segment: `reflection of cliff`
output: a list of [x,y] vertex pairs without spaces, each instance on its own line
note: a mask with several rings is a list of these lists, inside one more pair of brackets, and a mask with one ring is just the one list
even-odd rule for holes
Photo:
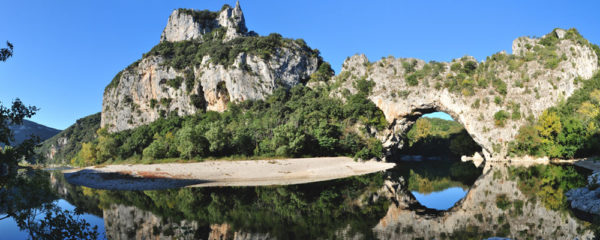
[[196,221],[183,220],[179,221],[171,221],[160,217],[148,211],[143,210],[133,206],[129,206],[114,204],[104,210],[104,218],[106,230],[106,235],[108,239],[198,239],[219,240],[232,239],[240,240],[258,239],[270,239],[269,234],[252,233],[242,232],[232,232],[231,228],[229,224],[212,224],[209,226],[203,226]]
[[267,187],[213,188],[188,188],[154,191],[112,191],[84,188],[83,194],[87,197],[100,199],[98,205],[102,208],[107,236],[112,239],[126,239],[130,236],[139,236],[161,239],[293,239],[330,239],[337,236],[336,231],[347,226],[352,226],[351,233],[359,232],[367,238],[373,238],[371,230],[384,215],[390,202],[383,198],[372,197],[372,193],[381,187],[382,174],[377,173],[369,175],[309,184]]
[[439,212],[429,211],[423,208],[415,210],[416,201],[408,191],[398,188],[398,192],[394,197],[398,203],[390,206],[386,215],[374,229],[375,235],[381,239],[410,239],[423,238],[427,239],[440,238],[462,239],[471,238],[480,239],[484,237],[498,236],[516,238],[522,238],[529,236],[540,237],[544,239],[573,239],[577,236],[581,239],[592,239],[592,233],[584,227],[583,223],[564,211],[556,211],[548,210],[542,201],[535,195],[527,195],[518,188],[517,181],[509,172],[508,167],[504,166],[492,166],[478,179],[463,200],[459,201],[454,207],[445,212]]
[[159,217],[148,211],[145,211],[132,206],[128,206],[113,204],[108,208],[103,210],[106,233],[107,238],[116,240],[121,239],[205,239],[206,233],[206,229],[201,229],[196,222],[183,220],[179,222],[165,222]]

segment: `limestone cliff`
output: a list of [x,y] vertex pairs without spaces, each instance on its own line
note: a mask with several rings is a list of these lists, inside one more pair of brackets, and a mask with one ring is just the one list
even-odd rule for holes
[[333,94],[342,97],[356,92],[359,81],[371,81],[375,83],[369,97],[384,113],[390,125],[386,131],[378,132],[377,136],[391,152],[402,145],[402,140],[412,124],[423,114],[438,111],[446,112],[463,125],[475,141],[482,146],[486,159],[495,158],[504,158],[507,153],[507,143],[515,138],[519,127],[541,115],[544,110],[571,96],[575,90],[582,86],[580,80],[590,78],[599,68],[597,54],[588,42],[573,29],[567,30],[557,29],[541,38],[520,37],[513,42],[513,54],[500,52],[480,62],[468,56],[448,62],[426,62],[422,60],[409,58],[384,58],[376,62],[371,62],[363,55],[356,55],[349,58],[344,62],[342,72],[336,77],[332,86],[340,86]]
[[322,61],[317,51],[311,49],[301,40],[286,39],[277,34],[262,37],[247,31],[243,14],[238,3],[234,9],[225,4],[221,11],[215,12],[180,9],[173,12],[162,35],[160,44],[155,47],[140,60],[134,63],[118,74],[104,91],[101,126],[106,127],[112,132],[124,130],[149,123],[159,118],[174,114],[181,116],[188,115],[206,110],[225,111],[228,102],[237,102],[247,100],[263,99],[279,86],[290,87],[305,81],[315,72]]
[[238,1],[234,9],[227,5],[225,5],[220,12],[212,12],[207,10],[199,11],[188,9],[178,9],[173,11],[161,36],[161,42],[165,41],[169,41],[173,42],[189,40],[198,40],[202,41],[202,37],[213,30],[218,28],[222,28],[226,29],[225,40],[230,40],[236,37],[248,35],[247,29],[245,23],[244,16]]

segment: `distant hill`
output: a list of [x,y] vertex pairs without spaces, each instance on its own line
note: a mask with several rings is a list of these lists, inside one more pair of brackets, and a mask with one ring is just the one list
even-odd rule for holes
[[96,136],[96,132],[100,126],[100,113],[96,113],[77,120],[76,123],[66,129],[43,142],[35,149],[40,162],[48,164],[68,164],[73,156],[79,151],[82,143],[92,141]]
[[31,135],[34,135],[40,137],[40,140],[43,141],[59,133],[61,130],[56,129],[52,128],[27,120],[23,120],[23,125],[16,125],[12,124],[9,126],[14,136],[15,141],[11,143],[12,147],[21,143],[25,140],[30,138]]

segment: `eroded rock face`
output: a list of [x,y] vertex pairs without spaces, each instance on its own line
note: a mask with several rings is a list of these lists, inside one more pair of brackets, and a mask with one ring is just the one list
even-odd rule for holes
[[246,35],[248,31],[245,22],[244,16],[238,1],[234,9],[227,5],[220,11],[216,13],[212,13],[208,11],[198,12],[188,9],[175,9],[170,16],[167,24],[161,36],[161,42],[166,41],[175,42],[189,40],[202,40],[202,36],[217,28],[226,28],[226,34],[224,40],[227,41],[237,37]]
[[[114,132],[129,129],[152,122],[160,118],[175,113],[181,116],[193,114],[203,110],[224,111],[228,102],[263,99],[279,87],[291,87],[308,79],[310,75],[316,71],[320,60],[312,51],[294,41],[288,41],[267,58],[244,52],[239,53],[231,65],[216,64],[209,55],[203,56],[200,64],[186,66],[184,70],[171,67],[163,56],[148,56],[124,70],[117,77],[117,84],[106,88],[103,99],[101,127],[107,127],[110,132]],[[224,7],[213,23],[203,25],[194,20],[194,16],[178,10],[172,14],[162,37],[162,41],[172,41],[199,40],[206,32],[218,27],[225,29],[224,40],[243,37],[247,31],[239,4],[234,8]]]
[[[432,213],[414,206],[418,203],[409,191],[401,184],[395,187],[388,187],[388,189],[398,189],[392,192],[395,204],[391,205],[386,214],[373,229],[378,239],[443,239],[451,235],[460,235],[460,231],[481,234],[485,232],[495,233],[505,231],[504,237],[508,237],[512,239],[530,237],[537,239],[594,239],[593,232],[585,228],[586,224],[574,217],[561,211],[554,211],[546,208],[540,198],[536,201],[519,190],[516,180],[509,178],[508,167],[504,165],[486,166],[487,171],[477,180],[464,198],[447,211],[439,213]],[[504,196],[512,204],[503,210],[496,204],[498,196]],[[515,201],[523,204],[521,208],[516,207]]]
[[[598,68],[598,58],[588,43],[565,37],[566,31],[559,28],[548,34],[555,34],[558,38],[553,50],[549,50],[536,39],[522,37],[515,40],[513,44],[513,55],[498,53],[483,62],[478,62],[473,58],[468,56],[448,62],[426,64],[423,60],[408,58],[385,58],[376,62],[369,62],[365,55],[356,55],[349,58],[344,62],[342,72],[333,80],[339,82],[342,87],[334,94],[344,98],[346,89],[351,93],[357,93],[356,82],[360,79],[371,80],[376,84],[368,97],[382,110],[391,126],[385,131],[376,134],[390,153],[402,146],[403,136],[420,116],[426,113],[440,111],[446,112],[463,125],[474,140],[482,147],[485,159],[504,159],[507,153],[507,143],[514,139],[520,127],[526,123],[528,117],[537,119],[544,110],[571,96],[582,84],[577,80],[590,78]],[[502,110],[509,114],[503,124],[498,124],[494,115]],[[560,61],[554,66],[547,55],[555,52],[554,59]],[[475,69],[465,74],[468,64]],[[512,118],[512,112],[517,112],[519,116]],[[498,79],[505,83],[505,90],[502,90],[502,84]]]
[[65,137],[61,137],[57,139],[56,144],[52,144],[50,148],[49,152],[46,153],[45,157],[50,160],[54,160],[55,155],[68,143],[68,139]]

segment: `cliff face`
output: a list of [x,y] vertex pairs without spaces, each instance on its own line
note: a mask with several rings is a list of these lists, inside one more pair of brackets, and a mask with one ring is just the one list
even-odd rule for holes
[[546,109],[571,96],[575,90],[583,86],[579,80],[590,78],[598,68],[598,57],[588,42],[573,30],[557,29],[542,38],[520,37],[513,42],[513,54],[498,53],[490,57],[484,62],[478,62],[473,58],[468,56],[448,62],[426,62],[416,59],[405,59],[385,58],[376,62],[371,62],[363,55],[355,55],[344,62],[342,71],[335,79],[335,83],[341,86],[335,94],[340,97],[347,96],[347,91],[353,93],[357,92],[357,82],[361,80],[372,80],[375,84],[369,97],[384,113],[391,126],[385,131],[377,133],[378,137],[390,151],[402,146],[403,136],[414,122],[423,114],[438,111],[446,112],[464,126],[474,140],[481,145],[486,158],[503,158],[507,152],[507,143],[514,139],[520,127],[526,123],[528,119],[536,119]]
[[[303,41],[284,39],[277,35],[262,37],[247,32],[243,14],[238,4],[235,8],[226,6],[219,12],[199,11],[180,9],[173,12],[162,35],[160,44],[140,60],[118,74],[105,91],[103,101],[101,126],[106,127],[112,132],[124,130],[143,125],[170,114],[187,115],[205,110],[224,111],[228,102],[263,99],[279,86],[290,87],[306,80],[317,68],[320,63],[320,59],[317,53],[305,45]],[[267,44],[259,50],[256,43],[264,40]]]
[[187,9],[178,9],[173,11],[161,36],[161,42],[166,41],[175,42],[179,41],[194,40],[203,41],[202,37],[213,30],[218,28],[222,28],[226,29],[226,35],[224,40],[230,40],[237,37],[248,35],[243,13],[238,1],[234,9],[226,5],[218,12],[211,12],[207,10],[202,11],[198,11]]
[[[574,30],[557,29],[541,38],[520,37],[514,41],[512,47],[513,55],[502,52],[493,55],[481,62],[468,56],[448,62],[431,62],[410,58],[386,58],[372,63],[363,55],[352,56],[344,62],[341,73],[328,83],[334,95],[343,98],[357,92],[363,81],[374,83],[368,96],[383,112],[390,126],[384,131],[371,130],[384,144],[388,155],[403,146],[404,135],[422,114],[438,111],[446,112],[463,125],[470,135],[482,148],[482,153],[486,159],[505,159],[509,144],[516,136],[521,126],[539,117],[544,110],[567,98],[583,85],[581,80],[590,78],[598,69],[598,55],[587,40]],[[279,86],[288,87],[304,83],[318,68],[321,61],[317,51],[311,49],[301,40],[284,39],[276,33],[263,38],[248,30],[241,8],[238,4],[233,8],[226,5],[218,12],[178,9],[172,13],[162,34],[160,43],[142,58],[119,73],[107,87],[104,93],[101,124],[111,132],[121,131],[149,123],[172,114],[183,116],[207,110],[224,111],[229,102],[263,99]],[[328,84],[323,82],[317,82],[311,88]]]

